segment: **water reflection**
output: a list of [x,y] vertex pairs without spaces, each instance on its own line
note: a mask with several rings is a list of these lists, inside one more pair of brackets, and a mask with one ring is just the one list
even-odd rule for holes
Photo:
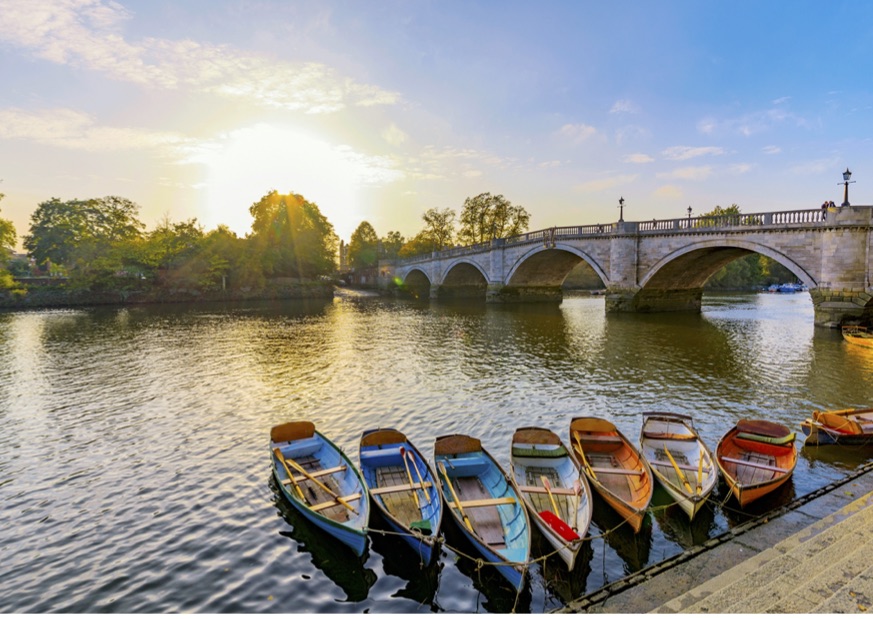
[[375,583],[377,579],[376,573],[371,569],[364,567],[365,558],[357,557],[345,546],[330,536],[326,535],[300,515],[282,496],[275,483],[275,478],[271,476],[269,484],[272,492],[274,504],[285,521],[292,526],[292,531],[280,531],[280,535],[290,538],[297,542],[297,552],[308,553],[312,565],[319,570],[341,589],[346,598],[338,601],[359,602],[367,600],[370,589]]

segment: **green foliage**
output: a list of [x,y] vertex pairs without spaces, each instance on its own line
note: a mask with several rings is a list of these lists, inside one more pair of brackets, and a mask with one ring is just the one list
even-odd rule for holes
[[332,226],[315,205],[296,193],[280,194],[274,190],[264,196],[249,209],[254,219],[251,238],[253,244],[260,256],[264,272],[276,276],[293,276],[310,278],[320,275],[330,274],[335,270],[338,239]]
[[[14,251],[17,239],[15,227],[11,221],[0,217],[0,264],[5,263]],[[4,194],[0,193],[0,200],[4,198]]]
[[351,266],[357,269],[376,267],[378,263],[378,253],[379,239],[374,229],[370,223],[363,221],[353,233],[349,242],[348,255],[348,259]]
[[31,217],[30,234],[24,237],[24,246],[40,266],[47,262],[67,264],[82,258],[93,254],[95,246],[108,247],[140,238],[146,226],[137,219],[139,207],[129,200],[114,196],[104,198],[61,202],[57,197],[41,203]]
[[404,237],[397,231],[389,231],[386,236],[381,239],[382,252],[381,257],[388,259],[396,259],[405,243]]
[[527,230],[531,216],[523,207],[513,205],[501,195],[493,196],[489,193],[482,193],[475,197],[466,199],[460,217],[461,228],[458,234],[458,239],[461,244],[469,245],[487,242],[494,239],[512,237],[523,233]]
[[435,244],[431,237],[425,229],[403,244],[398,253],[398,257],[405,258],[432,253],[435,249]]
[[431,251],[440,250],[451,246],[455,235],[454,231],[456,216],[455,210],[447,208],[440,210],[433,208],[425,212],[422,217],[425,223],[425,227],[421,233],[422,236],[421,241],[431,246],[425,251]]

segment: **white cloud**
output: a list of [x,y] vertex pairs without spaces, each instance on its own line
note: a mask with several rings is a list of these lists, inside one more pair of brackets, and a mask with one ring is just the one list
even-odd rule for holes
[[30,51],[37,57],[59,64],[100,72],[112,78],[151,87],[174,89],[186,88],[233,98],[243,98],[265,106],[315,113],[333,112],[348,106],[371,106],[397,103],[400,95],[335,74],[330,67],[317,63],[290,63],[277,61],[228,46],[199,43],[195,41],[148,38],[132,42],[125,40],[120,27],[132,15],[116,2],[97,0],[69,0],[62,2],[47,0],[31,0],[27,2],[0,0],[0,40]]
[[727,168],[727,172],[731,174],[738,175],[744,174],[750,171],[754,167],[750,164],[746,163],[737,163],[733,164]]
[[656,175],[660,178],[686,180],[703,180],[711,176],[713,170],[711,166],[698,166],[694,167],[679,168],[669,172],[663,173]]
[[558,131],[559,135],[570,140],[575,143],[580,143],[592,137],[597,134],[597,130],[591,126],[583,124],[564,124]]
[[720,147],[711,146],[707,147],[674,146],[666,149],[661,153],[668,159],[673,160],[686,160],[707,155],[720,155],[724,154],[724,150]]
[[768,145],[762,149],[763,154],[772,155],[781,153],[782,151],[781,147],[773,145]]
[[383,139],[388,143],[394,146],[398,146],[405,142],[408,138],[408,135],[400,129],[392,122],[381,134]]
[[635,153],[625,157],[623,162],[629,163],[644,164],[653,162],[654,158],[646,154],[640,153]]
[[624,99],[615,102],[610,110],[610,114],[621,113],[630,113],[635,114],[640,112],[639,107],[631,101]]
[[88,115],[73,110],[60,108],[32,112],[14,108],[0,110],[0,139],[22,139],[68,149],[96,152],[147,149],[180,149],[189,144],[189,140],[184,136],[175,133],[150,131],[137,128],[100,126]]
[[[781,108],[772,108],[772,109],[753,112],[734,118],[717,119],[710,117],[700,120],[697,125],[698,131],[706,135],[719,134],[737,134],[747,137],[768,131],[781,124],[790,123],[798,127],[808,127],[810,123],[803,118]],[[786,103],[787,97],[773,103]]]
[[684,194],[680,188],[674,185],[665,185],[658,188],[653,192],[655,196],[660,198],[677,199],[683,197]]

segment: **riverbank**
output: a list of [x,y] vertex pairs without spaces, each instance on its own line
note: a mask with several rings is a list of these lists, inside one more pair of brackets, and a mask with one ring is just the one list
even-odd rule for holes
[[284,278],[280,280],[271,280],[263,288],[246,288],[204,291],[193,288],[154,288],[147,290],[112,290],[98,291],[70,288],[63,285],[40,286],[29,288],[22,294],[0,294],[0,309],[30,309],[92,306],[162,304],[204,302],[290,300],[299,299],[328,299],[333,297],[334,285],[329,282],[303,282]]
[[867,463],[850,475],[673,557],[610,584],[569,604],[562,612],[609,613],[821,613],[868,612],[873,609],[873,463]]

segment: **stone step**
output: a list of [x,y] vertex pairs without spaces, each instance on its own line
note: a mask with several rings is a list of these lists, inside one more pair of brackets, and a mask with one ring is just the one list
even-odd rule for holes
[[826,600],[808,612],[816,614],[859,613],[868,613],[873,612],[873,567],[870,567],[847,583]]
[[[760,612],[798,589],[797,579],[801,572],[811,574],[802,578],[806,581],[829,567],[818,556],[836,544],[840,548],[826,555],[832,562],[866,544],[873,532],[873,492],[870,492],[839,510],[766,550],[727,570],[655,609],[653,613],[692,612],[723,612],[748,598],[754,598],[760,605],[744,612]],[[786,588],[785,594],[775,595],[777,580],[780,588]]]

